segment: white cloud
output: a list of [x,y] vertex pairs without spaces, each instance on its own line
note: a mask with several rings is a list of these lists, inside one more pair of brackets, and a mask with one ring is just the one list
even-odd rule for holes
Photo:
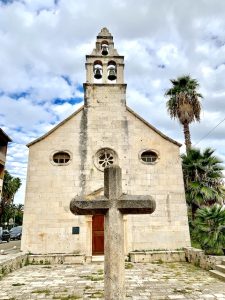
[[[153,0],[111,0],[106,3],[102,0],[87,1],[83,0],[23,0],[0,6],[0,126],[15,140],[9,150],[8,165],[9,171],[19,175],[25,180],[26,172],[27,151],[25,144],[43,134],[81,105],[69,99],[76,98],[79,103],[83,94],[79,88],[85,80],[85,54],[90,54],[95,45],[95,38],[102,27],[107,26],[114,36],[115,46],[120,54],[125,56],[125,79],[128,84],[127,93],[127,103],[148,121],[166,134],[183,143],[182,127],[176,121],[170,119],[166,110],[164,93],[170,86],[170,79],[185,74],[189,74],[200,82],[200,91],[204,97],[202,104],[203,110],[201,123],[191,125],[191,132],[194,144],[224,118],[225,106],[225,78],[225,2],[220,0],[208,1],[203,0],[195,1],[166,0],[159,3]],[[225,159],[224,144],[225,121],[206,138],[198,146],[215,145],[217,153]],[[17,199],[23,201],[24,184]],[[15,99],[14,93],[21,94],[20,99]],[[64,99],[61,103],[57,103],[56,98]]]
[[55,106],[52,108],[55,113],[56,113],[59,118],[59,120],[63,120],[64,119],[70,115],[75,111],[80,108],[83,103],[84,102],[79,102],[81,103],[78,103],[74,105],[73,105],[69,103],[65,103],[61,105],[57,106]]
[[10,127],[14,128],[22,128],[27,130],[35,127],[41,122],[51,122],[52,118],[51,114],[46,111],[43,107],[37,104],[34,104],[30,101],[28,99],[22,98],[17,101],[3,95],[0,99],[1,114],[3,115],[3,119],[0,123],[6,124]]

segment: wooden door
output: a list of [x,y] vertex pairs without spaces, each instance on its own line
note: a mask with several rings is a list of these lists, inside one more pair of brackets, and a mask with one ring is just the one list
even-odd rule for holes
[[104,215],[96,215],[92,217],[92,254],[95,255],[100,255],[104,254]]

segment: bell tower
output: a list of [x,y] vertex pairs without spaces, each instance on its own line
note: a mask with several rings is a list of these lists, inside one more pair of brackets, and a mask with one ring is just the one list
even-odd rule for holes
[[[113,162],[120,165],[125,172],[127,166],[123,165],[128,163],[127,159],[128,153],[128,126],[126,106],[126,85],[124,82],[124,56],[120,56],[114,47],[113,38],[107,28],[103,28],[97,36],[96,46],[90,55],[86,55],[86,81],[84,84],[84,107],[82,111],[82,115],[80,127],[80,153],[81,157],[80,194],[87,194],[93,191],[93,184],[97,190],[102,187],[103,174],[105,163],[100,160],[101,153],[106,153]],[[124,179],[127,177],[124,174]]]
[[91,55],[86,55],[86,83],[103,84],[124,84],[124,75],[123,77],[124,69],[124,56],[119,56],[117,51],[114,47],[113,37],[107,28],[103,28],[97,37],[95,49],[92,51]]

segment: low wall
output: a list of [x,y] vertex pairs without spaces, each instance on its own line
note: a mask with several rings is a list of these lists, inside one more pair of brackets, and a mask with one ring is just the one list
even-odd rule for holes
[[28,258],[27,254],[24,254],[18,253],[16,254],[10,255],[10,257],[0,261],[0,278],[15,270],[19,269],[28,264]]
[[[215,269],[215,265],[220,265],[225,260],[225,256],[219,256],[205,255],[203,250],[193,248],[185,248],[184,251],[149,251],[131,252],[129,255],[129,261],[136,263],[142,262],[146,263],[157,262],[184,262],[186,261],[191,263],[206,270]],[[21,253],[13,254],[9,256],[1,256],[0,265],[0,278],[7,274],[24,266],[31,264],[45,265],[56,264],[78,264],[91,263],[85,257],[85,255],[75,254],[52,254],[36,255],[32,255]]]
[[194,265],[206,270],[215,269],[216,264],[217,265],[221,265],[224,260],[225,262],[225,256],[221,256],[205,255],[203,250],[198,249],[189,247],[191,248],[184,248],[186,260]]
[[28,255],[28,260],[29,264],[47,265],[52,264],[84,264],[85,262],[85,255],[75,254],[43,254],[38,255]]
[[130,252],[129,255],[129,259],[130,261],[135,263],[144,262],[154,262],[158,261],[163,262],[185,262],[186,260],[184,251],[172,251],[167,250],[169,251],[150,251]]
[[31,264],[43,265],[58,264],[84,264],[85,262],[85,256],[83,255],[67,254],[60,254],[38,255],[31,255],[23,253],[17,253],[15,254],[7,254],[3,256],[2,254],[0,257],[0,279],[4,276],[13,271],[28,265]]

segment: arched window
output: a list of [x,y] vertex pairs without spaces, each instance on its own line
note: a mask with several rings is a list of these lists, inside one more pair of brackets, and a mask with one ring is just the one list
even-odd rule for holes
[[96,61],[95,61],[93,66],[94,78],[98,80],[102,79],[102,71],[103,67],[102,66],[102,62],[98,60]]
[[108,73],[108,80],[113,81],[117,79],[117,67],[115,62],[114,61],[110,61],[109,60],[107,69]]
[[68,163],[71,159],[71,157],[69,153],[68,152],[60,151],[55,153],[54,152],[53,159],[52,157],[54,163],[58,165],[64,165]]
[[102,55],[106,56],[107,55],[108,55],[109,48],[108,43],[107,41],[102,41],[101,46],[101,51]]

